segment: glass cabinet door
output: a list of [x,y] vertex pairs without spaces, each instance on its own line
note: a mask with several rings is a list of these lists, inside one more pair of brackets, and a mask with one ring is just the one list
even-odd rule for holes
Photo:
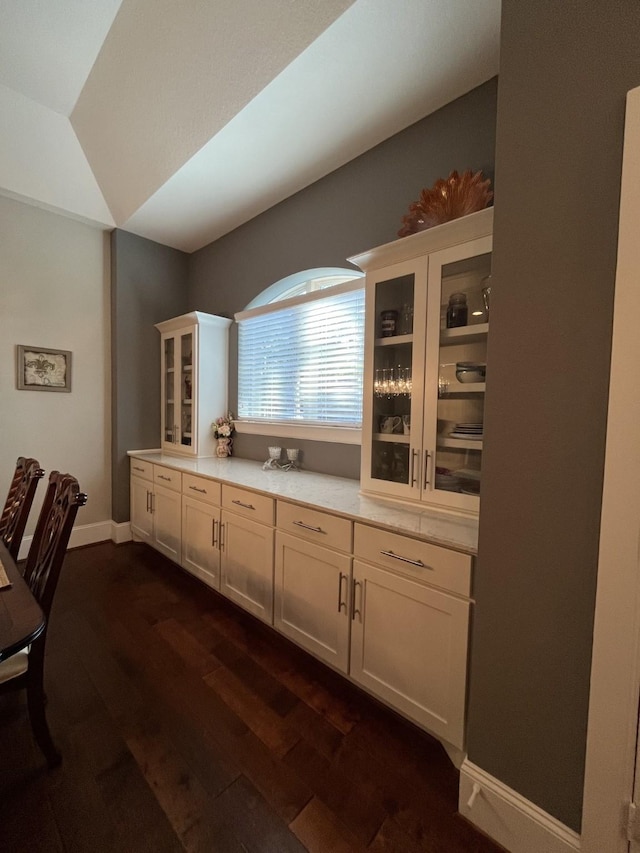
[[372,372],[370,380],[373,386],[365,396],[370,408],[370,415],[366,422],[370,424],[371,440],[365,444],[370,456],[364,462],[372,485],[377,484],[382,492],[399,495],[408,494],[419,488],[420,443],[422,430],[421,400],[422,394],[424,331],[424,305],[426,289],[426,274],[421,280],[420,273],[406,264],[407,273],[398,268],[399,274],[374,282],[372,306],[375,325],[373,336]]
[[176,423],[175,414],[175,410],[176,402],[174,398],[175,394],[174,388],[175,384],[175,339],[171,337],[164,338],[163,353],[163,393],[164,399],[162,431],[163,429],[163,441],[167,443],[175,443],[175,427]]
[[193,335],[191,331],[180,335],[179,339],[180,353],[180,384],[179,388],[180,396],[180,444],[184,447],[192,447],[194,435],[193,402],[193,381],[194,377],[193,364]]
[[491,238],[482,238],[469,244],[435,253],[429,259],[429,305],[430,319],[427,337],[427,365],[432,367],[426,381],[425,446],[428,450],[429,471],[425,479],[425,499],[464,508],[477,509],[481,485],[482,455],[484,428],[484,403],[490,302]]

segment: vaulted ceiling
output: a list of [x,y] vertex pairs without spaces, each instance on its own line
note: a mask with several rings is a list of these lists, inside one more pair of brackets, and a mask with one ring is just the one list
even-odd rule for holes
[[0,33],[0,193],[108,228],[118,227],[188,252],[202,247],[498,73],[500,0],[124,0],[23,0],[2,6]]

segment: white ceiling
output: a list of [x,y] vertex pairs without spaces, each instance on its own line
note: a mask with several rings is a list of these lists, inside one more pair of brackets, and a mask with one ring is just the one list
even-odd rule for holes
[[498,73],[500,0],[184,0],[22,0],[0,6],[0,193],[109,228],[116,226],[188,252],[202,247]]

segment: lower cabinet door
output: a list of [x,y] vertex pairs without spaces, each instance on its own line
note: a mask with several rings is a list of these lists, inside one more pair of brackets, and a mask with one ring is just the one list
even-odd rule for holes
[[134,541],[151,542],[153,534],[153,516],[151,512],[152,489],[153,487],[151,483],[138,477],[130,477],[130,519],[132,536]]
[[152,543],[157,549],[179,565],[181,561],[181,493],[155,484],[153,490],[154,539]]
[[220,512],[219,508],[187,496],[182,496],[182,567],[214,589],[220,589],[220,562],[219,539]]
[[349,638],[349,598],[351,567],[351,557],[302,540],[297,537],[278,531],[276,535],[274,625],[281,632],[311,653],[344,672],[348,672]]
[[456,747],[463,749],[467,667],[467,649],[470,602],[453,596],[410,579],[354,560],[350,673],[354,680],[411,719]]
[[224,510],[222,514],[221,545],[221,579],[220,592],[251,613],[269,624],[273,624],[273,558],[274,532],[272,528]]

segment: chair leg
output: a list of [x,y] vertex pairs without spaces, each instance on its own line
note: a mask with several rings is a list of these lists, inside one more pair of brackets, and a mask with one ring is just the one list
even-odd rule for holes
[[29,668],[27,674],[27,697],[28,711],[33,734],[36,741],[47,762],[48,766],[52,769],[60,765],[62,759],[52,739],[46,718],[45,710],[46,698],[43,687],[43,674],[42,669],[43,663],[36,651],[33,659],[30,653]]

